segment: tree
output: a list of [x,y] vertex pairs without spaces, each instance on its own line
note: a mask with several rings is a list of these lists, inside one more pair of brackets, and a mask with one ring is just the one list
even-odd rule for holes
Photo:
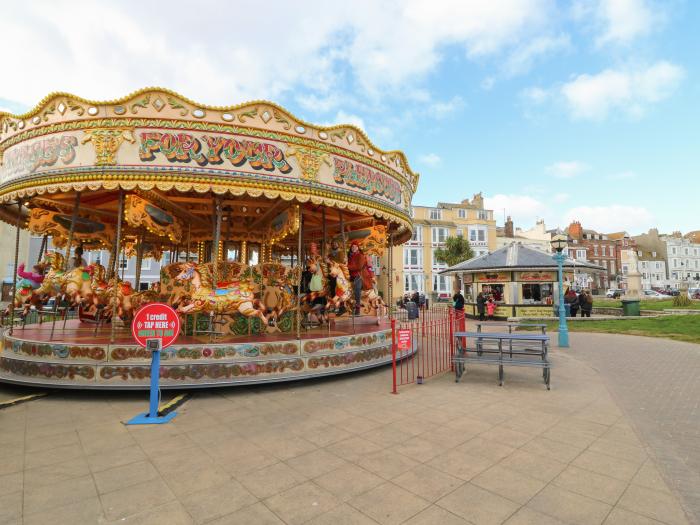
[[474,254],[468,240],[462,236],[458,236],[454,237],[449,237],[445,240],[445,244],[444,248],[439,248],[435,250],[434,255],[436,261],[442,263],[452,266],[469,259],[473,258]]

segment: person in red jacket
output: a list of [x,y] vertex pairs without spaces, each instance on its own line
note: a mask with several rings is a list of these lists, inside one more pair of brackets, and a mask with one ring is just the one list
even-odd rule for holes
[[362,277],[367,265],[367,259],[360,249],[358,241],[353,241],[348,254],[347,266],[350,276],[350,280],[352,284],[353,294],[355,302],[354,314],[359,316],[360,310],[361,293],[363,288],[363,282]]

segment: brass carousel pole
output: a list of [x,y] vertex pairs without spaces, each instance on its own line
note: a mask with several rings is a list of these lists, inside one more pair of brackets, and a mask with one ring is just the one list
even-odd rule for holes
[[[119,257],[122,229],[122,221],[124,210],[124,192],[121,188],[119,191],[119,200],[116,233],[115,246],[113,251],[114,255],[113,259],[115,260]],[[117,306],[119,282],[118,275],[118,264],[114,275],[113,299],[112,310],[111,323],[110,344],[113,344],[115,340],[115,329],[117,313]]]
[[303,267],[301,253],[302,253],[303,231],[303,215],[301,207],[298,207],[299,219],[297,249],[297,257],[300,268],[297,297],[297,306],[296,325],[297,339],[300,339],[301,333],[301,295]]
[[41,263],[41,261],[43,257],[47,247],[48,241],[48,234],[45,234],[42,238],[42,240],[37,260],[37,264]]
[[342,254],[339,262],[346,261],[347,254],[346,245],[345,232],[344,225],[343,214],[341,210],[339,210],[339,222],[341,233]]
[[191,236],[191,225],[188,221],[187,240],[186,262],[189,263],[190,259]]
[[70,255],[74,233],[75,228],[75,224],[78,218],[78,213],[80,202],[81,192],[77,192],[75,198],[75,202],[69,232],[67,245],[66,250],[66,255],[64,263],[64,271],[68,270],[70,262]]
[[[221,232],[222,213],[221,198],[217,196],[215,199],[215,215],[214,228],[210,260],[212,263],[212,272],[213,280],[212,287],[215,292],[217,287],[218,277],[219,255],[219,247]],[[210,340],[212,340],[214,336],[214,312],[212,311],[209,317],[209,325],[208,329],[210,334]]]
[[10,303],[10,322],[9,335],[13,335],[15,302],[17,281],[18,255],[20,240],[20,231],[21,219],[22,203],[19,198],[17,202],[18,208],[18,214],[16,224],[15,252],[14,257],[13,285],[12,286],[12,295]]
[[142,264],[143,257],[144,251],[145,233],[142,229],[138,239],[137,253],[135,273],[135,291],[139,291],[140,287]]
[[323,236],[322,248],[321,255],[322,253],[322,258],[325,262],[327,251],[327,240],[326,221],[325,206],[322,210],[322,238]]

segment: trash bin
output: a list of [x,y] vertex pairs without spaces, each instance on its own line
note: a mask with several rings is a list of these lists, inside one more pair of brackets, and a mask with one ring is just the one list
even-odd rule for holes
[[[567,303],[564,304],[565,309],[565,313],[566,317],[570,317],[571,315],[570,307],[571,305]],[[553,308],[553,314],[555,317],[559,317],[559,305],[554,303]]]
[[416,303],[412,301],[405,302],[405,306],[407,313],[408,320],[411,320],[418,319],[419,315],[419,312],[418,307]]
[[640,316],[640,299],[622,299],[623,316]]

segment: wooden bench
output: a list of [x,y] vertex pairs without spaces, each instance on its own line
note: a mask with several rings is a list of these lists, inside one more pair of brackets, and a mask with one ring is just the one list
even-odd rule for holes
[[456,383],[460,380],[465,371],[467,363],[493,364],[498,366],[499,385],[503,386],[504,376],[504,366],[518,366],[542,368],[544,382],[548,390],[550,389],[550,371],[551,365],[548,359],[548,350],[549,336],[545,334],[530,334],[483,332],[454,332],[457,352],[453,360],[455,365]]

